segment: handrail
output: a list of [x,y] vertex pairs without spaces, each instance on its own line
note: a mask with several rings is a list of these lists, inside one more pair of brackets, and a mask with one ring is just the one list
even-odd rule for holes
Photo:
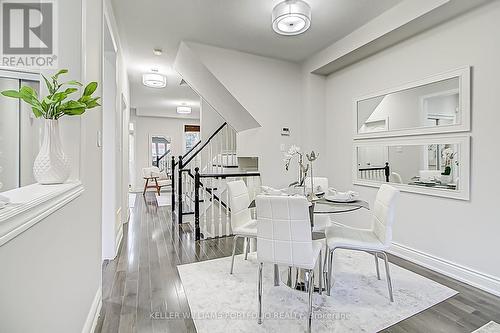
[[190,150],[183,155],[183,159],[187,157],[200,143],[201,145],[201,140],[199,140]]
[[204,149],[211,141],[227,124],[227,122],[225,122],[206,140],[208,141],[204,142],[202,146],[191,156],[189,158],[187,161],[182,163],[182,165],[183,167],[187,165]]
[[256,177],[261,176],[260,172],[247,172],[245,173],[219,173],[203,174],[199,174],[200,179],[201,178],[219,178],[223,179],[235,177]]
[[161,157],[157,157],[157,166],[159,166],[159,162],[171,152],[171,151],[169,148]]
[[384,170],[384,174],[386,182],[390,182],[390,169],[389,164],[390,163],[386,162],[384,167],[363,168],[358,168],[359,173],[360,172],[373,171],[380,171]]
[[[195,203],[194,215],[195,233],[195,240],[198,241],[201,239],[200,218],[200,188],[202,187],[206,189],[201,182],[201,178],[221,178],[223,179],[233,177],[260,177],[260,172],[251,172],[229,173],[216,173],[200,174],[199,171],[200,171],[199,167],[196,167],[194,177],[195,185],[195,189],[194,193],[195,197],[194,203]],[[227,209],[230,209],[226,204],[225,205],[219,197],[218,199],[219,203]],[[213,187],[210,191],[215,199],[217,197],[213,193]],[[192,174],[189,172],[190,176]]]

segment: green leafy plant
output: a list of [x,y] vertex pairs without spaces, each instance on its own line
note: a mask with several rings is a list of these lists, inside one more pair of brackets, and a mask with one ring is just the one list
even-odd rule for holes
[[32,87],[26,86],[22,86],[19,91],[13,90],[8,90],[1,92],[2,95],[13,98],[19,98],[31,106],[34,114],[37,118],[42,117],[46,119],[52,119],[56,120],[66,115],[71,116],[78,116],[83,114],[86,110],[94,108],[101,105],[97,101],[101,98],[92,96],[98,87],[98,82],[90,82],[84,89],[81,96],[78,100],[67,99],[73,94],[79,91],[78,87],[83,87],[83,84],[77,81],[70,81],[59,83],[59,77],[63,74],[69,73],[67,69],[62,69],[49,79],[42,75],[50,95],[43,98],[39,98],[36,92]]

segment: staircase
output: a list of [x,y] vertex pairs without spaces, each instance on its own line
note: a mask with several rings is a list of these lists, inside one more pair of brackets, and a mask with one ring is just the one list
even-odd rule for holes
[[233,233],[229,224],[231,218],[227,186],[227,182],[242,179],[246,182],[249,190],[252,201],[260,187],[260,173],[241,170],[238,164],[238,159],[236,153],[236,131],[225,122],[204,143],[200,142],[190,151],[176,161],[172,157],[171,168],[174,172],[172,199],[172,209],[177,217],[178,223],[190,223],[195,231],[196,240],[229,236]]

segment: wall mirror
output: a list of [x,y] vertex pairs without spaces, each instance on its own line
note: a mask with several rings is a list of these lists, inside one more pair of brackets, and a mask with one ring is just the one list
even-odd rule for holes
[[466,131],[470,130],[470,68],[467,67],[448,72],[395,88],[372,94],[356,99],[354,103],[355,113],[355,138],[361,138],[380,137],[451,132]]
[[355,142],[353,171],[354,183],[359,185],[378,186],[383,183],[390,183],[404,191],[420,193],[466,200],[469,200],[469,171],[470,139],[468,135],[462,136],[451,136],[447,135],[438,137],[400,138],[398,140],[386,139],[382,142],[375,140]]

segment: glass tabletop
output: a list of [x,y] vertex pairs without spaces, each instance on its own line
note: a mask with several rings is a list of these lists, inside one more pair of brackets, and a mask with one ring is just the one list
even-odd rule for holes
[[362,208],[369,209],[369,204],[365,201],[361,200],[357,200],[353,202],[347,203],[341,203],[328,201],[325,199],[321,199],[314,202],[314,214],[328,214],[343,213],[358,210]]

